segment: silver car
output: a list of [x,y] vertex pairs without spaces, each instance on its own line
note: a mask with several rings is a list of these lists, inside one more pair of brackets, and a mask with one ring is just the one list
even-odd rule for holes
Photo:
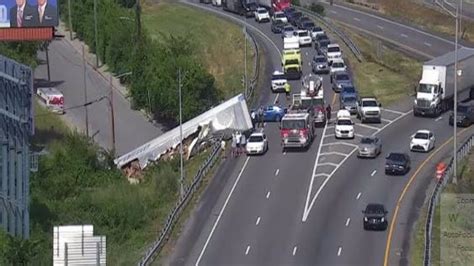
[[363,137],[358,147],[358,157],[373,158],[377,157],[381,152],[382,148],[382,144],[380,139],[376,137]]

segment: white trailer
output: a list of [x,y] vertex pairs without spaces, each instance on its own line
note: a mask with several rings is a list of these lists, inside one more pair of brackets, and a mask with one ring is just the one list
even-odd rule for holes
[[297,36],[292,36],[290,37],[285,37],[284,40],[284,48],[285,50],[290,49],[299,49],[300,47],[299,41],[299,37]]
[[[422,76],[416,91],[416,96],[413,107],[413,112],[415,116],[424,115],[430,115],[437,116],[443,112],[453,107],[454,101],[454,78],[455,74],[454,63],[454,52],[449,53],[441,56],[424,63],[423,67]],[[474,49],[462,48],[458,50],[458,86],[457,90],[458,98],[458,102],[469,98],[474,100]]]
[[42,87],[44,88],[38,88],[37,90],[37,94],[40,99],[45,106],[52,111],[58,113],[63,114],[64,112],[64,97],[62,93],[58,89],[54,88],[48,88]]

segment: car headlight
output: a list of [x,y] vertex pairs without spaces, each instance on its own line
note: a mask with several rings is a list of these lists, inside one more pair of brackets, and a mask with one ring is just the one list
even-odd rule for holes
[[355,130],[352,128],[348,130],[351,132],[353,132]]
[[341,84],[337,84],[338,89],[339,88],[342,88],[342,85]]
[[414,99],[414,103],[416,106],[417,103],[417,99]]
[[367,222],[368,222],[368,218],[366,217],[364,217],[364,221]]
[[383,216],[381,219],[381,222],[384,222],[385,220]]

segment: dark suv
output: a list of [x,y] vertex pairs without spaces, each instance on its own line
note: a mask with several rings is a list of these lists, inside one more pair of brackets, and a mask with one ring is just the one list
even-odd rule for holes
[[405,153],[399,153],[391,152],[386,158],[385,170],[385,174],[390,175],[404,175],[408,173],[410,171],[411,163],[409,155]]
[[364,215],[363,224],[364,230],[386,230],[388,226],[388,222],[386,216],[388,212],[382,204],[371,203],[367,205],[365,210],[363,211]]
[[[469,103],[467,104],[459,104],[457,107],[457,120],[456,122],[458,126],[467,127],[474,123],[474,103]],[[454,122],[454,115],[452,112],[449,118],[449,125],[453,126]]]

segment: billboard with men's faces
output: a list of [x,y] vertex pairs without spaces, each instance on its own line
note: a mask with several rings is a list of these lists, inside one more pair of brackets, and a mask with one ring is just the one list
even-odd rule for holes
[[59,16],[57,0],[0,0],[0,28],[26,28],[49,27],[54,27],[58,26]]

